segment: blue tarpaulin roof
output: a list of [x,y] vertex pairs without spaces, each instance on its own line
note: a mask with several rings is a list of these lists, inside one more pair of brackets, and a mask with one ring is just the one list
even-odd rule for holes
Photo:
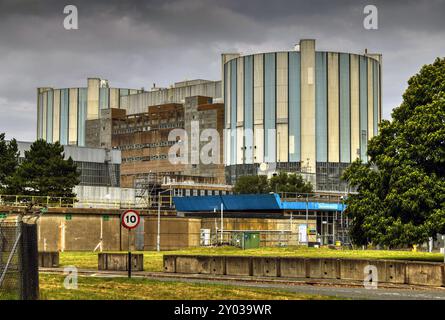
[[341,211],[345,209],[345,205],[338,203],[328,203],[307,201],[295,202],[282,202],[278,194],[249,194],[245,195],[228,195],[206,196],[172,197],[177,211],[184,212],[200,212],[220,210],[222,203],[224,211],[253,211],[276,210],[306,210],[306,206],[310,210],[335,211]]

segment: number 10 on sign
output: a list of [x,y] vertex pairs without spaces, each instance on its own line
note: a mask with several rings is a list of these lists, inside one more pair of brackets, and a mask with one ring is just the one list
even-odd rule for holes
[[128,271],[128,277],[131,278],[132,264],[131,248],[130,243],[131,236],[130,235],[131,230],[135,228],[139,225],[140,221],[140,216],[138,212],[134,210],[127,210],[122,214],[121,221],[122,226],[128,229],[128,261],[127,265]]

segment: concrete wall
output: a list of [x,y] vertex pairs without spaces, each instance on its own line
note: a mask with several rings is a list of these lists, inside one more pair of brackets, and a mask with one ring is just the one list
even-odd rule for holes
[[164,272],[177,273],[210,274],[242,276],[297,278],[326,279],[338,279],[350,281],[357,281],[363,283],[369,272],[365,273],[365,266],[376,266],[377,275],[378,283],[386,283],[416,285],[433,286],[437,287],[445,286],[444,263],[406,261],[396,260],[373,260],[322,258],[280,257],[222,256],[164,255]]

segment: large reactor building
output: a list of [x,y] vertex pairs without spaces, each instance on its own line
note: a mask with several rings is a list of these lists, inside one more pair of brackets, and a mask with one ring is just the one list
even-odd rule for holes
[[275,171],[300,172],[314,183],[317,190],[345,191],[346,186],[340,179],[341,172],[357,158],[361,158],[363,162],[367,162],[367,142],[378,132],[378,125],[381,120],[381,54],[359,54],[317,51],[315,47],[315,40],[301,40],[294,51],[263,53],[242,56],[238,54],[223,54],[223,92],[225,104],[225,165],[227,183],[233,183],[239,176],[257,174],[262,163],[262,168],[272,167]]

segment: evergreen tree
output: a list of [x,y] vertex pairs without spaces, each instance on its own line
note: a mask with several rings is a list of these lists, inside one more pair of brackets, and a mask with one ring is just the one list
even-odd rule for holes
[[10,194],[16,194],[33,195],[57,197],[76,197],[72,190],[79,182],[80,173],[77,171],[77,167],[70,156],[66,161],[64,158],[64,147],[57,142],[53,144],[47,142],[43,140],[38,140],[31,145],[30,150],[25,152],[25,158],[14,174],[8,180],[8,190]]
[[10,176],[14,174],[18,165],[18,160],[19,156],[18,147],[16,140],[14,139],[9,142],[5,141],[5,134],[1,132],[0,137],[0,191],[3,192],[6,186],[6,181]]

